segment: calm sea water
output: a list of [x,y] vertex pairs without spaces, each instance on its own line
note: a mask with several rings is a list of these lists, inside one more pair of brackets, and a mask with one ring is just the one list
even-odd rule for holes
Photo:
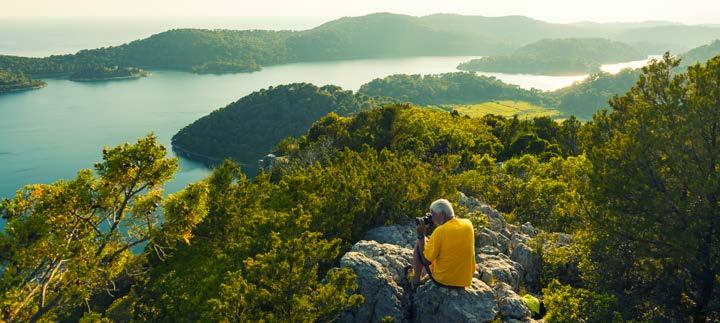
[[[295,82],[310,82],[318,85],[335,84],[355,91],[364,83],[374,78],[397,73],[438,73],[452,71],[459,62],[469,59],[468,57],[426,57],[405,59],[342,61],[323,63],[292,64],[265,68],[259,72],[247,74],[201,75],[170,71],[151,71],[152,76],[137,80],[91,83],[49,79],[47,87],[39,90],[0,95],[0,196],[7,197],[25,183],[46,183],[62,178],[72,178],[78,169],[92,167],[94,161],[100,161],[103,145],[113,146],[125,142],[132,142],[150,132],[154,132],[162,143],[168,147],[173,134],[187,124],[256,90],[276,85]],[[175,191],[207,175],[208,170],[200,164],[181,159],[181,168],[175,180],[167,187],[168,191]]]

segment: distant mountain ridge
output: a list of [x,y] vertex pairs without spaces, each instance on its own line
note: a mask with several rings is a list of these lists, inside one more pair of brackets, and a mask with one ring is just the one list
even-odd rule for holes
[[340,18],[303,31],[174,29],[122,45],[80,51],[76,54],[34,58],[0,55],[0,68],[35,76],[66,76],[83,69],[106,66],[138,67],[147,69],[165,68],[203,73],[246,72],[256,71],[265,66],[296,62],[364,58],[399,57],[438,55],[498,55],[507,54],[524,45],[544,39],[555,38],[605,38],[637,45],[647,54],[659,54],[667,50],[680,52],[720,38],[720,27],[678,25],[661,23],[577,24],[564,24],[550,23],[522,16],[491,17],[448,14],[437,14],[419,17],[386,13],[376,13],[364,16]]
[[484,57],[459,64],[458,69],[469,71],[534,74],[545,75],[581,75],[587,73],[599,72],[602,64],[608,64],[639,60],[646,58],[646,54],[631,45],[621,42],[600,38],[566,38],[562,39],[545,39],[522,47],[508,56],[490,56]]

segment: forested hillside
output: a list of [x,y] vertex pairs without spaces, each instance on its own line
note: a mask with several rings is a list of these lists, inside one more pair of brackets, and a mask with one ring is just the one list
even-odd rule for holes
[[[7,69],[35,76],[67,76],[82,69],[111,66],[149,68],[165,68],[202,73],[229,73],[257,71],[264,66],[294,62],[363,58],[441,55],[506,55],[523,45],[549,38],[566,37],[586,38],[595,37],[638,43],[642,55],[659,53],[648,53],[647,48],[680,51],[720,38],[720,28],[677,25],[639,26],[616,24],[578,25],[574,24],[554,24],[517,16],[495,17],[449,15],[434,15],[418,17],[385,13],[378,13],[364,16],[340,18],[305,31],[230,30],[174,29],[125,44],[103,48],[83,50],[75,54],[58,55],[42,58],[34,58],[0,55],[0,69]],[[573,65],[587,71],[588,62],[579,63],[565,59],[560,63]],[[604,53],[617,47],[614,42],[597,52]],[[636,39],[645,34],[652,36],[654,40]],[[666,33],[664,38],[655,40],[661,31]],[[635,51],[628,48],[627,55]],[[590,55],[596,52],[588,50]]]
[[[134,143],[104,149],[94,171],[82,170],[75,179],[26,186],[0,204],[0,212],[8,227],[0,233],[0,319],[8,321],[47,320],[234,321],[331,321],[365,301],[352,268],[338,268],[338,258],[369,229],[384,224],[403,223],[425,213],[430,202],[443,196],[457,203],[463,191],[500,210],[515,229],[527,221],[548,232],[566,232],[565,243],[547,253],[543,246],[556,244],[557,235],[539,234],[527,242],[526,254],[539,262],[537,282],[547,304],[546,322],[611,321],[711,322],[720,320],[720,216],[719,197],[720,121],[720,56],[677,75],[670,72],[680,64],[669,55],[641,71],[637,83],[584,125],[573,118],[558,123],[543,117],[527,121],[491,116],[479,118],[397,104],[357,112],[353,117],[326,114],[299,138],[283,140],[274,151],[286,159],[250,181],[233,162],[225,161],[207,178],[165,198],[160,188],[177,170],[177,160],[168,158],[152,134]],[[277,98],[291,113],[299,102],[310,102],[354,112],[362,100],[340,89],[298,84],[283,87]],[[261,107],[271,101],[272,88],[238,101],[235,105]],[[484,215],[457,208],[458,216],[470,218],[478,234],[491,224]],[[145,246],[134,254],[132,247]],[[335,101],[352,104],[326,104]]]
[[491,100],[521,100],[536,103],[542,103],[548,99],[538,90],[526,90],[514,85],[507,84],[493,77],[481,76],[473,73],[457,72],[434,75],[409,75],[401,74],[375,79],[361,86],[358,92],[370,96],[376,96],[389,97],[421,105],[483,102]]
[[459,64],[458,69],[472,71],[537,74],[544,75],[566,75],[581,74],[599,71],[602,64],[630,61],[644,59],[647,55],[627,44],[598,38],[591,38],[587,39],[546,39],[524,46],[507,56],[492,56],[475,59]]
[[565,88],[560,89],[552,93],[558,100],[557,108],[567,115],[574,115],[581,119],[591,119],[594,113],[601,109],[609,107],[608,102],[614,96],[627,92],[637,81],[640,74],[640,69],[626,69],[616,74],[602,72],[591,75],[582,81]]
[[24,90],[37,88],[45,86],[45,82],[38,80],[34,80],[29,78],[23,74],[14,73],[9,71],[0,70],[0,94]]
[[126,67],[165,68],[201,72],[216,72],[218,64],[224,64],[234,72],[241,71],[245,72],[258,70],[261,65],[271,65],[288,61],[288,54],[285,49],[285,41],[292,32],[260,31],[205,30],[197,29],[177,29],[154,35],[148,38],[131,42],[123,45],[82,51],[69,55],[59,55],[42,58],[29,58],[10,56],[0,56],[0,67],[20,71],[33,75],[67,75],[86,68],[116,66]]
[[257,161],[271,150],[277,142],[290,136],[299,136],[308,130],[310,126],[322,116],[332,112],[342,115],[348,115],[380,105],[383,101],[332,86],[319,87],[305,83],[297,83],[269,88],[255,92],[186,126],[173,136],[173,148],[185,156],[213,164],[226,158],[230,158],[244,165],[244,169],[253,174],[256,168]]

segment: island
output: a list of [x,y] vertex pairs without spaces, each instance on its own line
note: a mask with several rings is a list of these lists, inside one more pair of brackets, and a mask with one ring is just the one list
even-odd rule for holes
[[4,70],[0,70],[0,94],[27,90],[38,89],[43,87],[47,84],[44,81],[31,79],[22,73],[16,73],[9,71]]
[[119,80],[135,79],[148,76],[148,73],[143,69],[131,67],[121,67],[117,66],[109,67],[99,66],[97,67],[83,69],[71,75],[69,79],[73,81],[84,82]]
[[[197,73],[227,73],[254,72],[263,67],[281,64],[348,59],[411,57],[424,56],[508,56],[522,46],[543,40],[562,37],[585,38],[605,38],[634,45],[640,40],[646,40],[642,45],[643,50],[622,46],[617,48],[622,54],[642,52],[643,55],[627,55],[619,60],[640,59],[657,52],[648,52],[647,48],[692,48],[718,38],[720,27],[675,25],[639,27],[625,24],[609,24],[583,25],[550,23],[520,16],[493,17],[440,14],[419,17],[386,13],[377,13],[363,16],[338,18],[307,30],[238,30],[216,29],[173,29],[124,44],[80,51],[74,54],[56,55],[41,58],[0,55],[0,69],[22,72],[32,77],[56,77],[65,78],[81,70],[98,66],[131,66],[147,69],[167,69]],[[607,41],[588,41],[597,44],[585,49],[583,53],[604,52],[608,49],[617,50]],[[565,47],[544,53],[537,57],[561,57],[567,51]],[[594,70],[597,65],[581,62],[571,72]],[[588,45],[584,42],[576,42],[581,50]],[[542,60],[533,59],[531,64],[542,65]],[[547,45],[551,50],[556,44],[546,42],[539,45]],[[559,61],[557,66],[569,66],[567,61]],[[528,50],[538,50],[530,46]]]
[[478,75],[467,72],[453,72],[448,73],[425,75],[416,75],[398,74],[375,79],[361,86],[358,92],[369,96],[387,97],[419,105],[458,104],[478,103],[499,100],[524,101],[546,106],[548,98],[542,91],[535,89],[526,90],[515,85],[505,83],[495,77]]
[[459,64],[457,68],[461,70],[472,71],[544,75],[579,75],[600,72],[601,64],[617,63],[644,59],[648,56],[629,44],[598,38],[570,38],[568,39],[546,39],[521,47],[510,55],[490,56],[472,60]]
[[306,132],[321,117],[332,112],[342,116],[346,116],[394,101],[388,99],[374,98],[332,85],[320,87],[307,83],[295,83],[268,88],[254,92],[223,108],[216,110],[185,127],[172,137],[173,150],[181,156],[213,166],[227,157],[249,167],[243,170],[250,174],[254,174],[258,160],[273,149],[276,143],[290,136],[298,136]]

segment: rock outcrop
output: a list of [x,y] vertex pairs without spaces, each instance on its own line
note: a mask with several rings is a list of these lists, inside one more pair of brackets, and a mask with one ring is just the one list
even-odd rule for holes
[[479,253],[476,259],[477,266],[476,277],[487,284],[492,285],[499,282],[505,283],[511,286],[513,290],[518,291],[524,280],[524,270],[522,265],[512,260],[506,255],[501,253],[494,255]]
[[412,249],[414,248],[417,235],[414,225],[410,224],[404,225],[392,225],[377,227],[366,232],[363,238],[365,240],[372,240],[381,243],[398,245],[407,248]]
[[412,262],[412,250],[391,244],[382,244],[375,241],[360,241],[353,246],[351,251],[347,253],[341,258],[340,265],[344,268],[351,268],[356,274],[359,291],[365,298],[365,302],[356,310],[345,313],[340,320],[344,322],[378,322],[387,317],[392,317],[397,322],[408,322],[409,316],[410,295],[406,291],[408,286],[405,282],[403,268]]
[[[341,322],[379,322],[389,317],[396,322],[489,322],[499,318],[504,322],[530,322],[530,311],[517,293],[521,290],[537,290],[541,267],[540,255],[528,245],[541,232],[529,223],[518,226],[506,223],[501,213],[476,199],[461,194],[460,202],[469,212],[486,216],[488,221],[488,227],[476,228],[475,237],[477,270],[472,281],[472,286],[464,289],[451,289],[440,287],[429,280],[412,293],[403,269],[411,264],[416,235],[414,224],[381,226],[365,233],[364,240],[358,242],[341,258],[341,266],[353,269],[356,274],[360,292],[365,298],[364,304],[355,310],[345,313],[341,318]],[[566,246],[571,242],[571,236],[561,234],[551,243],[542,249]]]
[[489,322],[493,320],[498,313],[498,308],[496,299],[492,289],[483,282],[477,279],[473,279],[471,287],[463,289],[452,289],[440,287],[432,282],[428,282],[419,287],[414,295],[413,304],[414,310],[413,315],[414,321],[419,322]]
[[501,282],[494,285],[493,289],[498,305],[498,309],[502,320],[506,322],[515,320],[525,322],[530,321],[531,312],[525,304],[518,294],[516,294],[512,287],[505,283]]

